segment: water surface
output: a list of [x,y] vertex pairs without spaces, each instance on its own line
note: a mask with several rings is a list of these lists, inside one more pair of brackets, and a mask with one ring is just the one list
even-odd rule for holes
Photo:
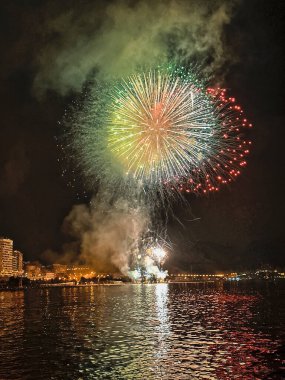
[[222,286],[179,284],[125,285],[66,288],[30,289],[25,291],[0,293],[0,380],[17,379],[85,379],[243,379],[283,379],[283,371],[285,320],[285,297],[284,286],[264,283],[259,286],[246,285]]

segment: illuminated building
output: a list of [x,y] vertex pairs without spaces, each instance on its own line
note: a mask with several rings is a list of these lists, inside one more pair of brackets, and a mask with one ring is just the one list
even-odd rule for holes
[[51,265],[51,272],[53,272],[57,277],[59,276],[63,277],[67,275],[67,265],[60,264],[56,264],[56,263]]
[[3,276],[12,276],[13,274],[13,240],[5,238],[0,238],[0,275]]
[[200,274],[190,273],[192,274],[186,273],[181,273],[179,274],[170,274],[169,277],[169,282],[212,282],[224,279],[228,278],[227,277],[227,275],[222,273],[216,274]]
[[56,264],[56,263],[46,267],[42,267],[42,279],[46,281],[49,281],[57,278],[61,280],[67,278],[67,265],[60,264]]
[[12,265],[13,269],[13,275],[16,276],[21,276],[23,273],[23,255],[20,251],[14,250],[16,251],[13,251]]
[[31,280],[38,280],[42,278],[42,268],[39,262],[31,262],[33,263],[27,262],[29,263],[25,263],[24,270],[24,275]]
[[90,267],[82,266],[75,266],[77,265],[67,268],[67,274],[69,279],[79,280],[82,278],[80,277],[88,278],[92,278],[96,276],[96,272],[89,268]]
[[55,273],[50,271],[46,271],[44,274],[42,279],[46,281],[49,281],[55,279],[56,276]]

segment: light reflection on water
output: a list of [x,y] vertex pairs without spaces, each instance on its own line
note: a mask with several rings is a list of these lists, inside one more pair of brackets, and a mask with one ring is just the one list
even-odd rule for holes
[[134,379],[282,379],[282,342],[285,324],[284,305],[284,295],[281,288],[275,286],[263,288],[257,292],[246,288],[236,288],[227,290],[204,286],[165,284],[155,285],[132,285],[73,288],[31,289],[24,292],[0,292],[0,379]]

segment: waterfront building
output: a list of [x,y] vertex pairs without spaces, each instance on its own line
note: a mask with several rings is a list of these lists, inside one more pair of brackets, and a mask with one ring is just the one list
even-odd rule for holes
[[55,273],[47,270],[47,271],[44,272],[42,279],[46,281],[49,281],[55,279],[56,277]]
[[67,265],[54,263],[54,264],[51,265],[51,271],[58,277],[63,277],[67,276]]
[[13,240],[6,238],[0,238],[0,276],[12,276],[13,274]]
[[87,278],[92,278],[96,276],[96,272],[94,271],[90,268],[86,266],[75,265],[73,266],[67,267],[67,271],[68,279],[72,280],[76,280],[79,281],[82,277]]
[[13,253],[12,268],[13,266],[13,275],[16,276],[22,276],[23,274],[23,255],[20,251],[16,250],[14,250]]
[[181,273],[179,274],[170,274],[168,277],[168,281],[171,282],[212,282],[224,279],[228,276],[222,273],[216,274],[207,274],[187,273]]
[[24,266],[24,276],[31,280],[40,280],[42,277],[42,267],[40,263],[38,262],[26,262]]

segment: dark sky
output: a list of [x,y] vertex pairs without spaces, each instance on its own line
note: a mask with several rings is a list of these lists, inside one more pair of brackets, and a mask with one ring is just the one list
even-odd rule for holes
[[[229,188],[222,189],[219,193],[207,198],[189,197],[189,210],[178,204],[173,207],[184,226],[170,218],[169,232],[175,251],[168,263],[172,267],[199,270],[235,269],[263,264],[285,265],[284,250],[285,245],[284,230],[284,141],[285,137],[284,114],[284,30],[285,6],[282,1],[249,0],[240,3],[230,24],[225,27],[224,42],[234,50],[237,60],[227,68],[224,84],[232,95],[238,99],[254,126],[251,137],[254,143],[247,167],[240,178]],[[60,12],[68,5],[66,12],[77,2],[61,2],[58,10],[56,2],[26,1],[10,1],[1,1],[0,23],[1,33],[1,85],[0,89],[1,105],[0,150],[0,234],[14,239],[16,248],[22,250],[26,260],[35,260],[47,249],[59,250],[66,238],[61,231],[62,222],[74,204],[83,201],[77,199],[75,190],[67,186],[67,180],[61,176],[61,168],[57,160],[59,156],[54,137],[58,132],[58,122],[74,94],[62,96],[54,91],[49,91],[41,99],[34,94],[34,81],[38,71],[36,56],[46,43],[46,36],[43,21]],[[51,36],[57,45],[57,34]]]

